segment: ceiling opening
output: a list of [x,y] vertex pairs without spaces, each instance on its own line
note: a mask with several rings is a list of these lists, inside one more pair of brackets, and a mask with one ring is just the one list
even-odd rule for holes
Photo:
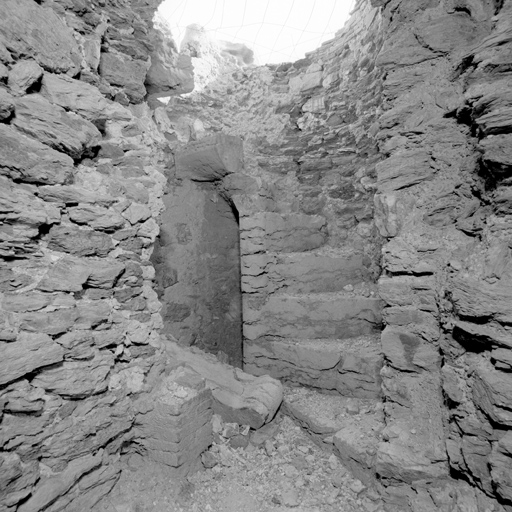
[[245,44],[255,52],[255,63],[260,65],[295,61],[304,57],[305,53],[315,50],[325,41],[331,39],[338,30],[342,28],[354,4],[354,0],[165,0],[160,7],[159,12],[170,24],[173,36],[179,47],[187,26],[194,23],[202,26],[211,39]]

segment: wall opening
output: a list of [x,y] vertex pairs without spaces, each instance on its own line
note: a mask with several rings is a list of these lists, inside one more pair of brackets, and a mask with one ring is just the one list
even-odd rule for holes
[[242,323],[239,228],[236,209],[217,190],[213,183],[184,180],[175,186],[165,198],[166,210],[162,217],[161,233],[153,257],[157,275],[158,293],[163,305],[164,332],[176,338],[180,344],[197,347],[217,355],[219,359],[238,367],[242,367]]

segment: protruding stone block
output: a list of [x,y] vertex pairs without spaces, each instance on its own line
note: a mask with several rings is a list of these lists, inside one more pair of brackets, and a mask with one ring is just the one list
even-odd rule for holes
[[504,323],[509,323],[512,319],[512,287],[508,281],[504,280],[492,284],[469,277],[455,277],[450,280],[449,285],[451,296],[451,300],[458,315],[474,319],[494,317],[495,319]]
[[398,485],[404,482],[409,483],[419,480],[442,480],[448,477],[448,465],[443,420],[443,405],[440,393],[441,381],[438,372],[423,372],[418,374],[394,370],[386,365],[381,372],[383,393],[385,398],[386,427],[382,433],[381,441],[378,446],[375,465],[378,476],[390,485]]
[[146,74],[150,64],[144,61],[132,59],[126,55],[103,52],[100,59],[99,70],[100,75],[110,84],[123,87],[124,91],[130,100],[135,103],[140,103],[144,98],[146,94],[146,89],[144,85]]
[[30,55],[44,68],[57,73],[64,73],[71,71],[74,75],[80,68],[81,57],[78,45],[73,36],[72,31],[51,8],[41,6],[37,3],[30,0],[2,0],[2,15],[0,19],[0,41],[13,55]]
[[90,230],[83,230],[69,226],[55,226],[50,231],[50,240],[48,245],[51,249],[68,253],[79,256],[106,256],[113,248],[111,237],[103,233]]
[[512,375],[508,373],[496,371],[490,365],[482,363],[475,372],[475,378],[473,386],[473,397],[476,404],[495,422],[502,425],[512,426]]
[[410,484],[415,481],[428,479],[429,480],[443,479],[447,478],[447,468],[445,463],[435,462],[431,458],[427,457],[424,449],[417,451],[408,446],[401,444],[397,438],[389,442],[381,442],[378,447],[377,456],[375,466],[378,475],[389,482],[398,483],[406,482]]
[[424,370],[433,371],[438,368],[440,361],[440,357],[438,349],[417,335],[404,328],[387,325],[384,330],[381,337],[383,353],[390,365],[403,371],[409,371],[418,372]]
[[207,387],[212,390],[214,401],[214,410],[221,415],[226,422],[235,422],[239,424],[247,424],[256,429],[272,420],[282,401],[283,391],[281,383],[267,375],[259,377],[255,377],[229,365],[219,362],[216,357],[196,349],[190,349],[184,348],[169,340],[166,343],[167,351],[175,361],[189,365],[198,373],[205,378]]
[[106,391],[108,384],[108,377],[110,370],[114,363],[114,357],[108,352],[104,354],[98,352],[92,360],[84,362],[80,361],[66,361],[59,367],[53,368],[41,373],[34,379],[33,384],[49,391],[65,397],[69,397],[74,399],[86,397]]
[[9,118],[13,114],[14,110],[14,98],[4,89],[0,87],[0,121],[3,121]]
[[49,204],[35,196],[31,191],[25,189],[22,185],[14,183],[9,179],[0,176],[0,221],[8,225],[12,226],[12,233],[19,242],[26,240],[28,241],[39,236],[39,228],[43,225],[49,225],[59,223],[61,217],[59,209],[54,205]]
[[379,192],[390,192],[406,188],[423,182],[432,178],[434,174],[434,169],[431,164],[431,158],[429,154],[423,150],[410,150],[412,151],[397,154],[392,156],[376,165],[377,179],[378,188]]
[[174,43],[170,26],[168,22],[159,16],[154,21],[155,28],[151,32],[151,41],[153,44],[153,49],[151,53],[151,65],[147,74],[145,83],[148,93],[153,96],[168,96],[174,94],[182,94],[191,92],[194,88],[194,71],[190,56],[183,53],[178,53]]
[[86,205],[78,205],[80,206],[68,208],[68,212],[71,220],[78,224],[85,224],[97,230],[111,232],[124,226],[125,220],[121,214],[114,210],[110,210],[98,206]]
[[222,134],[217,135],[189,143],[186,147],[176,152],[175,161],[177,174],[181,177],[185,177],[197,181],[213,181],[218,180],[231,173],[241,172],[243,165],[243,145],[242,141],[239,137]]
[[13,94],[17,95],[21,95],[25,94],[27,90],[39,81],[43,75],[44,71],[34,60],[24,60],[16,63],[9,72],[8,85]]
[[53,364],[62,361],[64,352],[62,348],[56,343],[46,334],[34,334],[24,333],[17,342],[6,344],[2,344],[2,356],[0,359],[0,386],[26,375],[27,374],[38,368]]
[[116,201],[115,197],[102,195],[92,191],[76,185],[51,185],[47,186],[42,186],[38,188],[37,195],[48,202],[52,202],[68,204],[85,203],[93,204],[97,207],[98,205],[105,206],[110,205]]
[[73,113],[66,113],[62,107],[53,105],[40,95],[34,94],[16,100],[16,117],[12,122],[20,131],[57,150],[65,153],[76,159],[81,157],[85,151],[97,145],[101,139],[101,133],[92,123]]
[[133,117],[129,111],[117,103],[109,102],[101,93],[98,89],[82,81],[73,79],[65,75],[57,75],[48,73],[43,76],[41,94],[53,104],[58,105],[69,111],[79,114],[91,121],[111,119],[124,120],[129,120]]

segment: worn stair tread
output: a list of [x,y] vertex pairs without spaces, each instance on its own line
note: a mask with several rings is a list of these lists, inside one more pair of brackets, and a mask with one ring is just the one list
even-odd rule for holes
[[380,371],[383,361],[379,333],[343,339],[308,339],[264,337],[252,341],[244,340],[244,369],[254,375],[268,374],[283,381],[336,392],[342,395],[363,398],[379,397],[381,393],[381,382]]
[[252,340],[266,336],[277,336],[289,338],[350,338],[365,334],[370,334],[380,329],[382,304],[378,296],[362,297],[346,292],[332,292],[303,295],[278,294],[270,296],[263,304],[260,297],[248,297],[244,304],[244,334],[245,338]]
[[329,393],[323,393],[316,390],[304,387],[284,386],[283,412],[295,419],[313,436],[319,436],[319,440],[325,443],[333,443],[332,436],[342,429],[355,424],[364,431],[374,432],[382,425],[383,417],[383,409],[381,399],[366,399],[347,397]]
[[305,258],[313,256],[327,257],[331,257],[335,259],[340,258],[345,258],[358,255],[362,255],[361,251],[355,249],[350,247],[332,247],[325,245],[324,246],[306,251],[285,253],[273,251],[267,251],[268,256],[275,256],[287,258]]
[[282,338],[278,336],[267,336],[263,338],[265,341],[286,343],[292,345],[314,345],[319,349],[323,347],[327,349],[334,346],[342,346],[349,347],[358,345],[362,346],[366,346],[375,344],[380,346],[380,339],[381,335],[380,331],[375,333],[356,336],[349,338]]
[[279,299],[300,300],[306,302],[326,302],[343,301],[349,299],[368,301],[376,301],[381,302],[380,298],[374,290],[370,291],[368,295],[360,295],[354,291],[346,290],[338,290],[336,291],[325,292],[295,293],[286,292],[278,294]]
[[[311,367],[319,370],[333,368],[337,365],[343,355],[350,353],[364,353],[370,348],[376,348],[380,350],[380,333],[376,333],[347,338],[285,338],[268,336],[255,340],[246,340],[244,353],[250,357],[264,357],[286,361],[297,366],[301,366],[301,355],[307,357]],[[270,348],[279,348],[278,353],[273,353]]]
[[384,424],[383,403],[378,399],[369,399],[349,398],[335,395],[320,393],[318,391],[302,387],[293,387],[285,386],[282,411],[300,424],[316,443],[331,449],[339,457],[343,464],[351,470],[353,474],[367,485],[372,485],[375,481],[375,468],[374,463]]

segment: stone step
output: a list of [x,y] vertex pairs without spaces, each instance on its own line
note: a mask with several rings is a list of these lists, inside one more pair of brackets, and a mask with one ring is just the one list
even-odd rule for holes
[[288,253],[308,251],[323,246],[327,239],[326,227],[326,220],[323,216],[298,213],[261,212],[240,217],[240,247],[243,255],[254,254],[267,251],[284,252]]
[[260,296],[248,297],[244,302],[244,335],[249,341],[265,336],[277,336],[287,338],[296,338],[311,339],[326,338],[343,339],[376,332],[380,328],[382,303],[380,299],[375,296],[366,297],[347,292],[337,292],[302,295],[276,294],[264,299]]
[[242,290],[246,293],[306,293],[335,292],[345,289],[354,290],[356,286],[360,294],[373,292],[377,288],[371,282],[371,275],[364,253],[349,251],[317,250],[301,253],[264,253],[252,255],[248,255],[242,259]]
[[380,371],[383,360],[380,342],[380,333],[345,339],[289,339],[266,337],[253,340],[244,340],[244,370],[258,376],[267,374],[282,381],[305,385],[321,389],[335,391],[344,396],[363,398],[375,398],[381,395],[381,382]]
[[282,411],[300,424],[316,443],[333,451],[350,471],[367,486],[374,486],[376,482],[375,461],[384,425],[383,405],[380,400],[351,398],[325,394],[309,389],[301,387],[286,387]]

